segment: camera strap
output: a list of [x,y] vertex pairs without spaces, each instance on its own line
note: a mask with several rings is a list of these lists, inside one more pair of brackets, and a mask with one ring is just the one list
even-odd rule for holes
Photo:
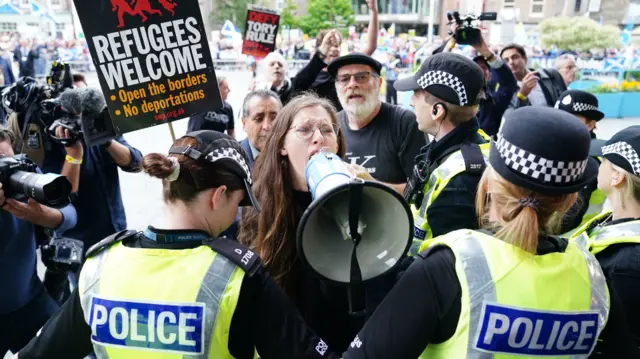
[[22,127],[16,148],[21,152],[23,152],[23,146],[24,140],[27,134],[27,130],[31,121],[31,118],[34,112],[36,107],[32,104],[32,105],[28,107],[24,117],[24,123]]

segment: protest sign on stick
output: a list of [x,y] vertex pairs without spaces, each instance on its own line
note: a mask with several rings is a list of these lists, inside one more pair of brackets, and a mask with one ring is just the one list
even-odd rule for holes
[[276,47],[276,41],[279,25],[279,20],[280,16],[278,12],[273,10],[257,7],[258,6],[249,5],[246,18],[244,39],[242,49],[243,54],[259,58],[265,58],[269,53],[274,51]]
[[116,132],[120,134],[169,122],[196,114],[222,108],[223,104],[219,91],[198,0],[139,0],[131,2],[127,0],[96,1],[92,0],[74,0],[94,65],[98,73],[100,82]]

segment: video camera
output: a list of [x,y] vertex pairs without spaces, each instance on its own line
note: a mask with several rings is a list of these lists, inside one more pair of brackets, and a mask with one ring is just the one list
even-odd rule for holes
[[24,155],[18,155],[13,157],[0,156],[0,182],[6,197],[20,200],[28,197],[33,199],[39,203],[50,207],[59,208],[66,206],[70,203],[71,184],[65,176],[54,174],[42,174],[36,173],[37,166]]
[[49,242],[41,247],[42,259],[43,263],[47,268],[56,272],[62,272],[71,271],[76,272],[80,267],[83,261],[83,254],[84,244],[82,241],[74,239],[53,236]]
[[479,45],[481,41],[481,32],[477,23],[479,21],[495,21],[497,18],[497,12],[484,12],[479,15],[480,16],[468,15],[462,18],[457,10],[452,12],[447,12],[447,17],[449,21],[449,25],[455,24],[459,25],[455,32],[449,30],[449,35],[451,35],[455,38],[457,43],[463,45]]
[[[76,141],[83,139],[87,146],[99,145],[113,139],[116,135],[104,98],[100,90],[96,89],[74,89],[72,76],[69,65],[56,60],[52,65],[46,84],[39,84],[32,78],[22,78],[12,86],[5,88],[2,92],[2,99],[4,107],[10,112],[17,112],[24,115],[20,127],[26,129],[29,122],[37,122],[52,141],[71,147]],[[69,130],[69,138],[57,138],[55,131],[59,127]],[[23,133],[20,142],[25,135]]]

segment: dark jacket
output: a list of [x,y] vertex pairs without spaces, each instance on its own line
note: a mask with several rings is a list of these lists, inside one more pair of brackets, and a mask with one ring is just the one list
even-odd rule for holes
[[513,96],[518,90],[517,80],[507,65],[504,63],[500,67],[495,69],[490,66],[491,76],[491,80],[488,85],[486,91],[487,99],[483,100],[480,105],[480,110],[477,116],[481,128],[490,136],[497,135],[504,114],[510,103]]
[[249,140],[250,139],[246,138],[245,139],[239,142],[241,146],[245,151],[247,154],[249,161],[248,165],[251,170],[253,169],[254,164],[255,160],[253,156],[253,153],[250,146]]
[[[552,68],[546,68],[537,70],[540,76],[539,83],[546,100],[548,107],[553,107],[558,99],[561,93],[565,91],[567,88],[562,77],[558,71]],[[516,92],[513,96],[510,104],[505,114],[505,116],[511,111],[518,108],[531,105],[529,99],[523,100],[519,99]]]
[[23,50],[22,47],[18,47],[14,52],[14,60],[19,63],[19,77],[29,77],[36,78],[35,67],[35,60],[40,56],[36,50]]
[[[80,169],[80,182],[77,196],[74,202],[78,215],[77,225],[72,229],[67,231],[65,235],[70,238],[81,240],[85,243],[84,251],[88,250],[90,246],[118,231],[126,229],[126,217],[122,198],[118,168],[126,172],[139,172],[142,155],[140,151],[132,146],[122,137],[118,137],[114,140],[128,148],[131,154],[132,160],[129,166],[121,167],[115,162],[107,150],[101,146],[84,147],[83,162]],[[42,171],[52,173],[60,173],[65,160],[66,151],[62,145],[52,142],[52,148],[46,152]]]
[[[458,229],[478,229],[478,224],[475,209],[475,196],[482,173],[473,173],[465,171],[452,178],[439,195],[427,209],[428,222],[434,238]],[[473,120],[460,124],[451,132],[438,141],[433,141],[422,150],[422,155],[416,159],[428,163],[442,163],[452,152],[452,148],[457,148],[465,143],[471,143],[482,144],[487,142],[478,134],[479,124],[475,117]],[[422,204],[417,204],[418,209]]]
[[[279,89],[272,87],[271,90],[277,93],[284,106],[294,97],[300,93],[311,89],[315,91],[312,87],[316,79],[321,72],[323,68],[327,66],[323,60],[316,54],[305,67],[298,72],[295,76],[291,78],[289,83],[285,83],[285,85]],[[333,81],[329,81],[333,88],[335,94],[335,85]],[[321,97],[325,97],[320,92],[316,91]],[[335,96],[337,102],[337,93]],[[337,110],[340,111],[341,107]]]
[[[615,244],[608,247],[596,255],[599,262],[605,275],[609,279],[612,289],[617,293],[625,308],[630,331],[635,338],[638,345],[640,345],[640,307],[637,305],[640,300],[640,245],[636,244]],[[609,226],[639,219],[626,218],[609,222],[605,226]]]

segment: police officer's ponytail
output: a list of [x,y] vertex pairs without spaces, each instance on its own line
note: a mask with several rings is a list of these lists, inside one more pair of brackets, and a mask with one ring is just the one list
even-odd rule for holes
[[491,168],[487,168],[481,179],[476,199],[476,206],[480,227],[496,230],[496,237],[521,248],[525,251],[536,254],[538,245],[538,235],[543,234],[555,234],[560,224],[563,214],[570,208],[577,198],[577,193],[552,196],[541,194],[513,184],[506,180]]
[[162,154],[156,153],[151,153],[144,156],[142,163],[143,170],[151,176],[162,179],[165,179],[171,176],[174,170],[174,162],[169,158]]
[[[163,196],[165,202],[172,203],[176,201],[189,202],[195,198],[202,191],[224,185],[230,190],[244,189],[244,185],[241,179],[222,164],[212,163],[205,161],[196,161],[184,155],[172,155],[168,156],[158,153],[150,153],[143,157],[141,164],[142,169],[149,175],[163,180]],[[195,148],[199,145],[196,139],[189,137],[182,137],[175,142],[175,146],[190,146]]]

